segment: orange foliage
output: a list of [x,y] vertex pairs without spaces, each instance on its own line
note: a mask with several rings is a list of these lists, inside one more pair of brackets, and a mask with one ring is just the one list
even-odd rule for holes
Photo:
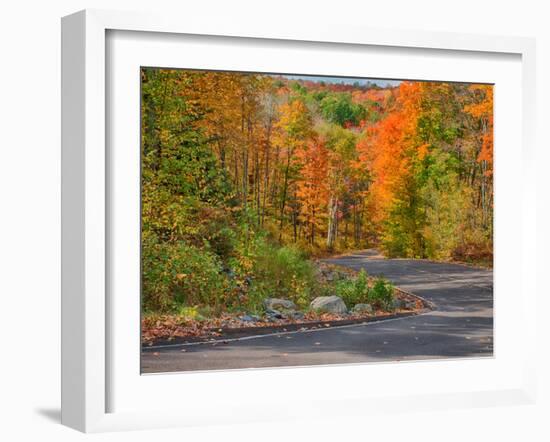
[[362,103],[366,101],[373,101],[378,103],[382,105],[385,104],[392,94],[392,91],[388,89],[370,89],[366,90],[357,90],[352,92],[352,101],[356,103]]
[[412,154],[425,155],[427,147],[426,145],[416,145],[416,126],[419,112],[422,87],[422,83],[403,82],[399,88],[396,109],[386,118],[367,130],[367,136],[360,140],[357,147],[360,161],[364,161],[370,166],[373,180],[370,190],[370,206],[375,222],[385,218],[403,179],[409,173]]
[[492,175],[493,163],[493,85],[473,85],[469,87],[471,91],[478,92],[482,97],[481,101],[467,106],[465,107],[465,111],[469,113],[473,116],[480,119],[482,125],[481,144],[480,152],[477,159],[479,162],[486,161],[488,168],[485,175]]
[[302,212],[301,217],[306,223],[310,225],[310,241],[313,242],[316,228],[320,228],[320,220],[325,210],[328,198],[329,191],[327,182],[328,164],[329,153],[323,140],[315,139],[309,142],[306,146],[296,151],[296,157],[297,161],[301,166],[301,177],[297,184],[297,196],[302,203]]

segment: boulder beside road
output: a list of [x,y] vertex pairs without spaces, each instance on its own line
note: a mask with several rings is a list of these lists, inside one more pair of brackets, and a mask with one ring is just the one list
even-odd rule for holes
[[263,300],[263,304],[266,310],[296,310],[296,305],[291,301],[286,299],[276,298],[267,298]]
[[335,295],[330,296],[323,296],[315,298],[311,303],[310,306],[313,310],[321,312],[333,313],[338,314],[342,314],[347,312],[347,308],[343,300],[339,297]]

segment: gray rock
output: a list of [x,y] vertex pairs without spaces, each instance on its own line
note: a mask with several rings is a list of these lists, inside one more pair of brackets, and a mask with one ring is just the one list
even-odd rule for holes
[[313,300],[310,305],[311,308],[316,311],[332,313],[341,314],[347,312],[347,308],[344,302],[340,297],[334,295],[332,296],[326,296],[318,297]]
[[286,310],[296,310],[296,305],[292,301],[284,299],[276,298],[267,298],[263,300],[263,304],[266,310],[266,311],[271,310],[275,311]]
[[405,309],[414,310],[416,307],[416,302],[414,301],[407,300],[406,302],[405,300],[404,307]]
[[328,271],[322,276],[324,276],[326,280],[330,282],[335,281],[337,281],[345,278],[345,274],[338,271]]
[[289,319],[298,320],[302,319],[304,318],[304,314],[302,312],[296,311],[289,311],[285,313],[284,314],[285,318]]
[[283,314],[277,310],[270,309],[266,309],[266,315],[268,319],[283,319]]
[[354,306],[352,310],[355,313],[365,313],[372,314],[374,313],[374,309],[371,304],[365,303],[359,303]]
[[393,308],[396,309],[414,309],[416,305],[415,302],[411,301],[404,300],[398,299],[394,299],[393,304]]
[[245,322],[256,322],[260,320],[260,317],[256,315],[250,314],[246,314],[242,316],[241,315],[240,319]]

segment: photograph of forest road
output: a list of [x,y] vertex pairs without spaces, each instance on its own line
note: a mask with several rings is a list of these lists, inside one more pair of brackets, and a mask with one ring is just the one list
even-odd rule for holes
[[488,357],[493,357],[493,85],[441,82],[172,69],[142,67],[141,74],[141,373],[150,373]]

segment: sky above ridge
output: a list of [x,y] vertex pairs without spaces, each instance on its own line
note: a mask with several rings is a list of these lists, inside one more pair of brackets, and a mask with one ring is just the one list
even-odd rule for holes
[[293,80],[306,80],[310,81],[319,82],[324,81],[325,83],[342,84],[350,84],[359,83],[360,85],[364,85],[368,83],[372,83],[382,87],[393,86],[397,86],[402,82],[399,80],[395,80],[372,78],[358,78],[344,77],[322,76],[294,75],[280,75],[282,77]]

